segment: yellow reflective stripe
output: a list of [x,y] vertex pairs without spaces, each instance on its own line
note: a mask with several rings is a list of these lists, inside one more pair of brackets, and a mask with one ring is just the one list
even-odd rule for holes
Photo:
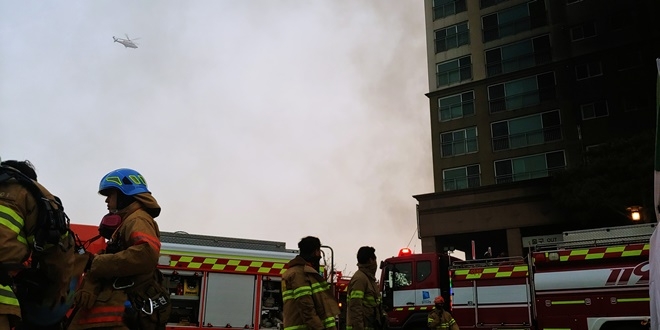
[[334,315],[323,320],[323,323],[326,329],[327,328],[334,327],[336,325],[335,320],[335,319]]
[[295,325],[297,326],[293,326],[285,327],[284,330],[294,330],[303,329],[307,329],[307,326],[305,325]]
[[0,204],[0,223],[8,228],[18,235],[24,226],[24,221],[22,217],[18,215],[15,211],[10,208]]
[[359,290],[355,290],[350,292],[349,299],[363,299],[364,297],[364,292]]
[[283,301],[285,301],[289,299],[293,299],[293,291],[291,290],[287,290],[282,293]]
[[554,305],[561,305],[578,304],[583,304],[586,302],[583,300],[573,300],[571,301],[552,301],[551,304]]
[[19,302],[11,288],[8,286],[0,286],[0,304],[19,306]]
[[372,296],[368,296],[364,298],[364,305],[368,307],[372,307],[376,305],[377,305],[376,299]]
[[455,270],[454,273],[456,275],[465,275],[469,274],[469,270],[465,269],[466,270]]
[[312,293],[318,293],[329,289],[329,284],[320,282],[318,282],[311,285]]
[[620,299],[617,299],[617,302],[649,302],[650,300],[650,298],[624,298]]
[[312,295],[312,291],[310,286],[304,286],[294,290],[293,294],[293,298],[299,298],[303,296],[310,296]]

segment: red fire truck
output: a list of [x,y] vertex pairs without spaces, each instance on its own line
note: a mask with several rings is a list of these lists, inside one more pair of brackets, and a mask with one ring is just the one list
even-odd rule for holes
[[648,291],[649,271],[648,260],[649,242],[655,223],[565,232],[560,243],[530,245],[528,254],[523,257],[497,258],[463,261],[446,254],[430,253],[415,254],[404,253],[384,261],[382,267],[383,302],[387,308],[390,328],[414,329],[425,328],[427,315],[433,307],[432,302],[435,296],[443,295],[461,329],[598,330],[619,330],[648,329],[649,311],[649,295]]

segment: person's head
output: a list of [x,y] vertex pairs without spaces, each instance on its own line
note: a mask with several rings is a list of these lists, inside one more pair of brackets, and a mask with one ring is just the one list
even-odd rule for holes
[[0,165],[4,166],[8,166],[13,168],[17,170],[31,179],[37,182],[37,176],[35,168],[32,163],[28,160],[23,161],[11,160],[1,161]]
[[300,251],[300,256],[308,262],[317,267],[319,266],[321,257],[321,244],[320,240],[316,237],[310,236],[302,238],[298,244],[298,247]]
[[99,186],[99,194],[107,197],[105,201],[108,205],[108,210],[115,212],[126,207],[135,201],[134,195],[145,193],[150,193],[147,187],[146,181],[142,175],[133,169],[121,168],[107,173],[101,180]]
[[369,246],[363,246],[361,247],[360,247],[357,253],[357,259],[358,263],[363,264],[375,263],[376,261],[375,249],[373,247]]
[[442,309],[444,306],[445,301],[443,297],[441,296],[437,296],[434,300],[435,307],[438,309]]

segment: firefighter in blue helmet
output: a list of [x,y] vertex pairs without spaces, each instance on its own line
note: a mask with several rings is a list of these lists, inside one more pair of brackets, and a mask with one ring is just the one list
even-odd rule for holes
[[[75,294],[75,305],[78,310],[69,329],[88,329],[101,327],[105,329],[128,329],[127,324],[132,324],[131,329],[165,329],[171,309],[168,290],[162,285],[163,277],[157,266],[160,250],[159,229],[155,219],[160,213],[161,208],[149,190],[143,176],[135,170],[122,168],[110,172],[103,177],[99,185],[99,193],[104,196],[109,213],[106,217],[117,217],[118,226],[111,235],[105,252],[94,257],[80,289]],[[124,319],[125,303],[128,299],[137,312],[132,320]]]

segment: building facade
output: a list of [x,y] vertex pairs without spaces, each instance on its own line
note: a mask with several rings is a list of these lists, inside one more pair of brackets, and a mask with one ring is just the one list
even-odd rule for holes
[[614,138],[624,138],[641,131],[655,130],[655,107],[656,57],[660,57],[660,29],[653,23],[660,13],[660,2],[653,0],[526,0],[425,0],[429,93],[435,192],[418,196],[418,226],[423,252],[456,248],[468,252],[474,240],[479,257],[490,247],[494,254],[520,255],[522,251],[521,237],[562,233],[562,224],[571,221],[553,207],[549,191],[553,173],[581,165],[588,150]]

